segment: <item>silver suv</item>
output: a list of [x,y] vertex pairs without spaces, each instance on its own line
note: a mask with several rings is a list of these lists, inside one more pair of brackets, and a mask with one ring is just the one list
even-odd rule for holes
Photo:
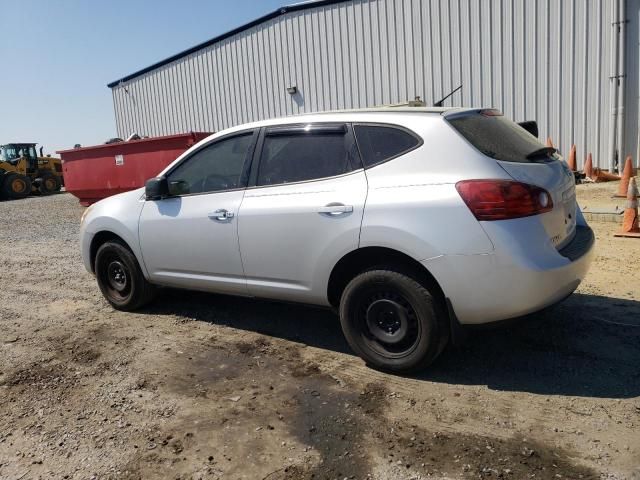
[[586,274],[593,257],[594,236],[576,205],[574,177],[554,150],[543,146],[533,135],[495,110],[410,108],[367,110],[306,115],[243,125],[215,134],[194,146],[141,189],[108,198],[85,210],[81,228],[82,255],[87,269],[95,274],[103,295],[116,309],[135,310],[151,300],[157,287],[172,287],[320,305],[338,310],[345,336],[353,349],[372,366],[396,372],[424,368],[439,355],[459,326],[505,320],[540,310],[572,294]]

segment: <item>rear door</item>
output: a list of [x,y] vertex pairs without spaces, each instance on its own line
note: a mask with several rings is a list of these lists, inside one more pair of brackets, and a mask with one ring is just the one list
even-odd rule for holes
[[331,270],[339,258],[358,247],[360,230],[367,192],[367,183],[350,126],[346,124],[312,124],[272,127],[264,130],[258,144],[250,186],[245,194],[240,210],[238,227],[241,253],[249,291],[251,295],[322,304],[326,304],[326,282]]
[[533,136],[517,124],[493,109],[449,114],[444,117],[463,137],[484,154],[492,158],[515,180],[545,188],[551,195],[554,207],[552,211],[540,215],[540,220],[556,248],[560,249],[571,241],[575,233],[577,209],[574,175],[559,155],[549,150]]

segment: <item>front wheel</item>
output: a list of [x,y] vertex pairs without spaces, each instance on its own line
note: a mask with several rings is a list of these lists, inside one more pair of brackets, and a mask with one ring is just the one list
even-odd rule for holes
[[100,246],[96,254],[95,267],[96,278],[100,289],[107,301],[116,309],[126,311],[133,311],[150,302],[154,298],[155,288],[145,278],[133,253],[126,247],[118,242],[107,242]]
[[349,283],[343,293],[340,304],[340,318],[343,331],[348,342],[354,351],[373,367],[388,371],[403,372],[420,370],[431,364],[442,351],[448,340],[447,317],[437,300],[427,288],[409,276],[391,270],[372,270],[360,274]]

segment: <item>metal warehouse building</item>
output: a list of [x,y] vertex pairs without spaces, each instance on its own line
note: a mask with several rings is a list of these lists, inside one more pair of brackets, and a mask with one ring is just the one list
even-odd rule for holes
[[462,89],[445,102],[445,106],[494,106],[516,121],[537,119],[542,137],[550,136],[562,152],[568,152],[572,142],[577,145],[579,166],[587,152],[593,152],[594,164],[611,170],[617,157],[631,154],[638,159],[640,38],[638,32],[640,0],[323,0],[284,7],[257,20],[111,83],[118,135],[124,138],[133,132],[151,136],[197,131],[217,131],[240,123],[307,112],[403,103],[420,96],[429,106],[462,83]]

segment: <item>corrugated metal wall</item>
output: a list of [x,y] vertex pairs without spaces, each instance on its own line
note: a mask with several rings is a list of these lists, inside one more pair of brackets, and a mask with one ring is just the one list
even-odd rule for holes
[[[516,121],[537,119],[542,137],[550,136],[562,152],[568,152],[571,143],[577,143],[579,166],[586,152],[592,151],[596,165],[609,167],[608,137],[612,122],[610,99],[610,50],[613,27],[609,0],[353,0],[327,6],[287,13],[113,88],[118,135],[124,137],[133,132],[152,136],[199,130],[217,131],[237,124],[266,118],[323,110],[364,107],[402,102],[420,95],[429,105],[460,84],[464,87],[444,105],[498,107]],[[625,150],[637,151],[638,72],[631,72],[627,82],[626,135]],[[637,70],[638,0],[628,0],[627,11],[632,13],[627,34],[636,43],[627,49],[627,56]],[[290,96],[285,89],[296,85],[298,93]]]

